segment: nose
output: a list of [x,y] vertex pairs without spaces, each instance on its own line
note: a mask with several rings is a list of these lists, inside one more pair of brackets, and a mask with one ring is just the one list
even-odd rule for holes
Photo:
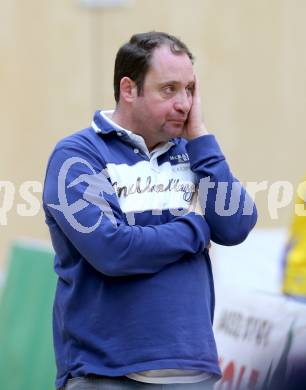
[[176,95],[176,99],[174,105],[175,109],[180,112],[186,114],[188,114],[190,110],[192,102],[192,95],[191,97],[185,89],[184,91],[182,91]]

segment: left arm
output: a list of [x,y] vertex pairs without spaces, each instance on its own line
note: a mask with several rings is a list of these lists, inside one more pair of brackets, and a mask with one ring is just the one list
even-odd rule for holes
[[201,104],[198,81],[195,77],[195,86],[192,105],[183,135],[188,141],[186,147],[190,160],[191,170],[197,174],[199,187],[198,193],[201,206],[206,219],[211,229],[211,239],[218,244],[227,245],[235,245],[241,243],[247,236],[256,223],[257,219],[257,212],[255,204],[238,180],[233,176],[222,152],[214,136],[209,134],[203,121],[201,115]]

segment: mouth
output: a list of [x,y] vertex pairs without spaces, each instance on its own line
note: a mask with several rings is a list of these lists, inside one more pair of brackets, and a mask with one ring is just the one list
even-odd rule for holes
[[178,125],[184,125],[186,120],[187,119],[170,119],[172,120],[168,120],[172,123]]

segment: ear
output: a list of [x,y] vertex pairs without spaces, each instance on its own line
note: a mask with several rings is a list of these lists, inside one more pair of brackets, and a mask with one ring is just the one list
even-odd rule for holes
[[130,103],[134,101],[137,96],[137,87],[135,82],[128,77],[123,77],[120,82],[120,95],[125,101]]

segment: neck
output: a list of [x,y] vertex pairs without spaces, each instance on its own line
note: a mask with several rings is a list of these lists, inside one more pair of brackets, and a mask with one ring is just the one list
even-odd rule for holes
[[127,122],[122,115],[119,109],[118,110],[118,106],[116,106],[115,110],[112,116],[112,120],[117,124],[122,127],[127,129],[130,130],[130,127],[129,127]]
[[149,151],[151,151],[161,142],[156,142],[156,140],[150,139],[150,137],[143,133],[141,129],[138,129],[131,117],[129,113],[129,111],[125,112],[124,112],[120,109],[119,105],[117,105],[113,114],[112,119],[115,123],[124,128],[131,131],[135,134],[140,135],[144,140]]

